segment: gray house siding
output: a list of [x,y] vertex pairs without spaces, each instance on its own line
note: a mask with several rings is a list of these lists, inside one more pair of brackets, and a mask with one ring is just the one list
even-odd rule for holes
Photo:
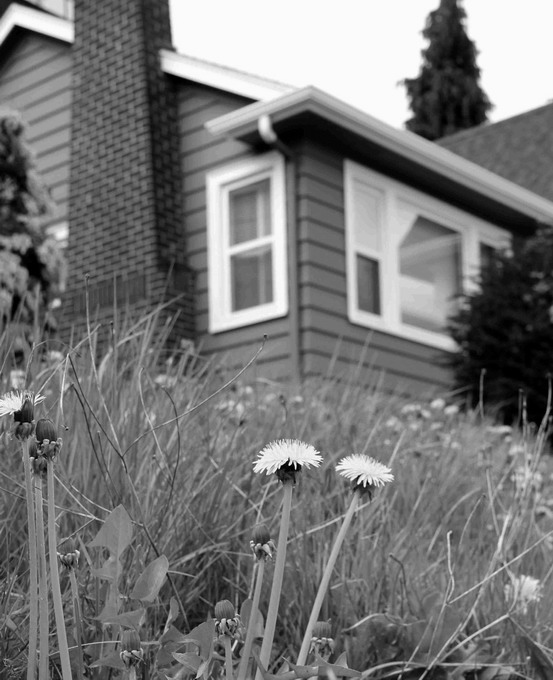
[[66,220],[69,180],[70,108],[71,104],[71,52],[69,46],[54,40],[33,34],[24,34],[0,68],[0,106],[19,112],[28,127],[26,138],[36,157],[37,169],[44,184],[48,187],[55,206],[47,224]]
[[183,83],[180,90],[179,108],[181,157],[183,170],[183,187],[186,239],[188,246],[188,261],[196,276],[196,341],[202,355],[224,357],[224,365],[233,370],[245,364],[255,353],[262,343],[264,334],[269,338],[257,362],[264,376],[278,378],[290,377],[289,354],[289,326],[287,317],[210,335],[208,328],[208,299],[206,185],[206,173],[219,166],[252,155],[250,146],[232,140],[216,139],[204,128],[205,122],[250,103],[247,99],[191,83]]
[[301,352],[305,375],[331,373],[335,375],[362,371],[368,380],[382,378],[384,385],[390,388],[428,390],[437,387],[447,387],[450,383],[450,373],[438,365],[444,355],[439,350],[351,323],[347,317],[346,266],[344,214],[343,156],[315,142],[304,142],[299,155],[299,202],[298,213],[299,235],[299,293],[301,336]]

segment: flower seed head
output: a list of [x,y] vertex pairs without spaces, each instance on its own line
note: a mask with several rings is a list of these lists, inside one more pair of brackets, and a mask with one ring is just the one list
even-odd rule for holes
[[268,542],[271,537],[268,529],[265,524],[260,523],[254,526],[252,534],[252,539],[255,544],[259,543],[263,544]]
[[137,666],[143,661],[143,651],[141,647],[140,638],[137,631],[133,629],[125,629],[121,635],[121,646],[120,657],[127,670]]
[[233,604],[228,600],[223,600],[216,603],[214,612],[215,614],[215,630],[218,636],[227,636],[232,638],[236,637],[237,632],[240,624],[240,620],[235,611]]
[[235,609],[232,603],[228,600],[223,600],[216,603],[214,612],[216,619],[227,619],[234,618],[235,614]]
[[331,626],[330,621],[319,621],[314,624],[313,630],[312,637],[317,638],[330,638],[332,634],[332,630]]

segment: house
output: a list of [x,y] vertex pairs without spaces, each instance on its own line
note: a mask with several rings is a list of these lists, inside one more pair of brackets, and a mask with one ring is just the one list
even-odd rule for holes
[[168,0],[43,1],[43,5],[5,1],[0,21],[0,103],[19,110],[29,125],[28,141],[36,151],[40,171],[58,207],[47,228],[67,242],[69,277],[63,308],[66,326],[84,318],[86,280],[89,308],[107,324],[113,316],[113,298],[139,312],[178,296],[166,309],[176,316],[175,335],[193,341],[205,355],[226,354],[229,364],[243,364],[268,336],[256,368],[258,374],[279,379],[340,371],[384,371],[386,383],[425,391],[449,386],[450,376],[442,358],[455,347],[444,328],[453,295],[471,282],[490,249],[502,247],[553,220],[553,201],[424,139],[389,126],[314,87],[298,89],[178,54],[172,49]]

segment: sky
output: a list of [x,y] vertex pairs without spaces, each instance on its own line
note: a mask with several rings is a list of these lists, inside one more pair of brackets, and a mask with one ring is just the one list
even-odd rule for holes
[[[264,0],[170,0],[174,44],[179,52],[296,86],[314,85],[389,124],[401,128],[410,114],[404,88],[397,84],[404,78],[417,76],[421,65],[421,51],[427,44],[421,33],[429,12],[437,8],[440,0]],[[488,118],[495,122],[553,101],[553,0],[461,0],[467,16],[466,28],[478,51],[478,65],[481,70],[481,85],[495,107]]]

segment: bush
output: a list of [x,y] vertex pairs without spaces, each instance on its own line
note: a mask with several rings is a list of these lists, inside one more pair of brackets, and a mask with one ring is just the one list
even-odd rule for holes
[[463,298],[458,312],[450,319],[450,332],[461,349],[451,359],[457,387],[468,392],[474,404],[483,396],[486,403],[498,405],[506,423],[523,417],[523,405],[527,410],[528,421],[541,422],[547,410],[548,381],[553,369],[553,231],[544,227],[532,238],[515,246],[513,252],[495,252],[481,272],[479,289]]

